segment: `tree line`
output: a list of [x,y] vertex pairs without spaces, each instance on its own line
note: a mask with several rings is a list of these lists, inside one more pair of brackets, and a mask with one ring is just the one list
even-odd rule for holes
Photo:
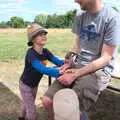
[[[76,14],[76,10],[71,10],[65,13],[66,14],[59,15],[55,14],[51,15],[40,14],[36,15],[34,20],[33,22],[37,23],[42,26],[46,28],[71,28],[71,27],[73,23],[75,14]],[[16,16],[12,16],[14,17],[11,17],[9,21],[5,22],[1,22],[0,24],[0,28],[26,28],[28,24],[32,23],[29,21],[24,21],[24,19],[20,17]],[[112,8],[117,11],[119,12],[119,11],[114,5]]]
[[[76,15],[76,10],[72,10],[65,13],[66,14],[58,15],[57,14],[49,15],[39,14],[35,16],[35,18],[33,22],[37,23],[42,26],[48,28],[68,28],[72,26],[74,19],[75,13]],[[9,21],[5,22],[1,22],[0,24],[0,28],[26,28],[28,24],[32,23],[29,21],[24,21],[24,19],[20,17],[16,16],[12,16],[14,17],[11,17]]]

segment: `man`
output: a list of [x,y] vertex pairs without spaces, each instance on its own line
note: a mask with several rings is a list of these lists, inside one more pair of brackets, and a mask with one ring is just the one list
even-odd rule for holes
[[78,54],[77,61],[78,65],[75,65],[73,69],[69,69],[61,76],[49,87],[42,100],[44,105],[44,106],[48,112],[49,118],[49,120],[54,120],[53,103],[52,99],[54,95],[57,91],[66,87],[66,85],[77,93],[79,99],[80,109],[81,111],[85,111],[89,109],[92,104],[92,103],[96,102],[101,91],[102,91],[106,88],[109,83],[111,74],[114,68],[114,63],[117,52],[117,45],[120,45],[119,38],[120,29],[120,25],[119,24],[120,18],[117,12],[110,8],[103,6],[103,1],[101,0],[75,0],[80,6],[82,10],[85,10],[83,12],[77,13],[73,27],[72,32],[76,34],[76,40],[75,44],[76,48],[76,53]]

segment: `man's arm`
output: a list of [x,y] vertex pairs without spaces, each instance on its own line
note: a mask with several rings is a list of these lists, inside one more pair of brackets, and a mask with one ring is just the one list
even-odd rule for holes
[[[76,39],[73,41],[72,52],[77,53],[77,51],[78,51],[80,47],[80,42],[79,37],[80,36],[76,35]],[[65,61],[63,62],[65,62],[63,66],[61,67],[59,68],[64,71],[72,66],[69,64],[71,63],[70,59],[65,58]]]
[[80,76],[82,76],[91,72],[93,72],[99,69],[104,67],[104,66],[108,64],[112,57],[115,49],[117,47],[113,45],[111,45],[103,44],[103,47],[101,53],[101,57],[93,61],[87,65],[79,69],[75,70],[75,74],[74,74],[76,78]]
[[82,76],[91,73],[89,72],[93,72],[103,67],[108,64],[111,59],[113,55],[114,49],[115,51],[116,46],[104,44],[101,52],[101,57],[93,61],[87,65],[79,69],[68,69],[65,74],[64,74],[57,79],[63,84],[67,84],[70,85],[77,77],[81,77]]
[[78,53],[76,52],[78,51],[80,47],[80,42],[79,37],[80,36],[76,35],[76,38],[73,42],[72,52]]

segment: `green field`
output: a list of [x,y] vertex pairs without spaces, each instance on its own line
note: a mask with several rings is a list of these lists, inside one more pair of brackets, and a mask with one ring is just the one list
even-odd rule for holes
[[[27,44],[27,38],[25,30],[22,30],[22,32],[18,32],[17,30],[11,30],[9,29],[4,32],[0,32],[0,120],[16,120],[20,113],[21,99],[21,97],[19,91],[19,78],[23,69],[24,65],[24,57],[26,52],[28,48]],[[101,95],[97,103],[93,106],[89,112],[90,120],[120,120],[120,93],[114,92],[109,90],[105,90]],[[70,29],[51,29],[53,30],[48,30],[49,34],[48,35],[48,41],[46,47],[50,50],[56,55],[60,57],[64,57],[65,53],[71,49],[75,36],[72,34]],[[40,83],[37,97],[36,102],[38,110],[39,119],[37,120],[47,120],[47,115],[43,107],[40,99],[44,93],[46,91],[48,82],[47,80],[47,76],[45,76]],[[120,84],[120,83],[116,83],[117,85]],[[120,53],[120,48],[119,51]]]
[[[4,33],[0,34],[0,61],[6,61],[19,59],[20,60],[24,58],[25,53],[28,48],[27,43],[27,36],[25,32],[21,33],[14,33],[10,34],[12,33],[7,34],[9,33]],[[54,30],[48,30],[49,32],[48,37],[48,41],[45,47],[47,47],[56,55],[62,57],[64,57],[64,55],[66,52],[66,51],[70,50],[70,49],[72,45],[72,41],[73,41],[75,37],[74,36],[69,29],[61,30],[56,29]]]

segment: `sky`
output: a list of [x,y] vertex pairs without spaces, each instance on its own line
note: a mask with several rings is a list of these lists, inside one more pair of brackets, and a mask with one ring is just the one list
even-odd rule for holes
[[[59,14],[63,14],[67,12],[68,10],[79,9],[79,5],[75,3],[74,4],[74,0],[0,0],[0,22],[2,21],[6,21],[11,20],[9,19],[13,16],[17,16],[21,17],[26,21],[32,21],[30,22],[34,21],[35,16],[38,14],[54,14],[54,13]],[[116,6],[119,10],[120,6],[120,0],[104,0],[106,4],[114,6]]]

